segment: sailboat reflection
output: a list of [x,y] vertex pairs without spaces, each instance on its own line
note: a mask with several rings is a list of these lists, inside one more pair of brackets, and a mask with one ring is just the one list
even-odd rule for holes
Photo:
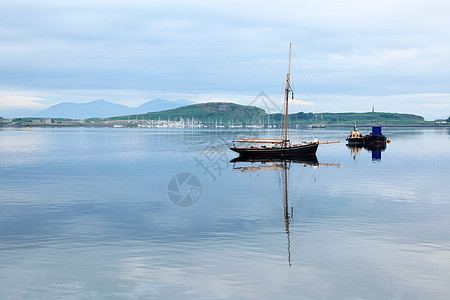
[[[315,154],[310,156],[305,156],[291,157],[288,159],[255,159],[238,157],[230,161],[234,164],[232,169],[244,173],[266,171],[281,171],[281,187],[283,194],[284,218],[285,231],[287,236],[288,258],[289,267],[291,267],[291,239],[290,224],[293,217],[293,206],[289,207],[288,196],[288,171],[293,164],[298,164],[304,167],[310,166],[317,169],[320,165],[327,166],[335,166],[339,168],[340,164],[319,163]],[[253,164],[250,166],[235,166],[239,162],[247,162]]]
[[347,145],[348,149],[349,148],[354,160],[360,154],[360,150],[363,148],[370,152],[371,152],[372,157],[372,161],[381,161],[381,152],[385,151],[386,149],[386,144],[381,144],[383,145],[364,145],[366,146]]

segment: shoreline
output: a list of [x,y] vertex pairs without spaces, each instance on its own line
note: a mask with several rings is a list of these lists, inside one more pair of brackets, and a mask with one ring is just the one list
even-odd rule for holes
[[[46,124],[38,125],[40,124],[17,125],[12,125],[9,124],[5,125],[0,125],[0,128],[25,128],[29,127],[38,128],[72,128],[76,127],[97,128],[143,128],[166,129],[182,129],[186,128],[193,129],[216,129],[220,130],[227,129],[256,129],[251,127],[245,127],[235,128],[206,126],[204,127],[147,127],[137,126],[137,124],[129,125],[125,125],[118,127],[113,125],[99,124],[100,125],[88,124],[84,125],[78,124],[51,124],[53,125]],[[422,124],[400,125],[394,125],[375,124],[371,125],[356,125],[360,128],[370,128],[374,126],[386,127],[393,128],[417,127],[426,128],[450,128],[450,124]],[[299,128],[311,130],[322,130],[328,128],[344,128],[353,127],[353,124],[340,125],[336,124],[330,124],[323,128],[319,128],[311,129],[307,128],[307,125],[303,125],[298,127],[294,126],[288,128],[292,129],[297,129]],[[278,129],[276,128],[267,128],[257,128],[260,129]]]

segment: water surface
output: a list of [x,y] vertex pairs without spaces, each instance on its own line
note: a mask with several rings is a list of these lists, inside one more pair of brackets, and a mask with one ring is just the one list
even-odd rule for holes
[[[284,170],[242,172],[241,168],[260,166],[266,167],[271,164],[228,163],[235,155],[223,144],[238,136],[234,131],[159,129],[30,128],[32,129],[0,129],[0,286],[3,298],[47,299],[51,298],[156,299],[448,299],[450,294],[450,203],[448,178],[449,174],[450,129],[384,128],[384,133],[393,141],[376,161],[365,148],[354,154],[343,144],[320,145],[317,155],[319,165],[290,163],[287,172],[289,227],[286,227],[284,183]],[[193,206],[178,207],[169,198],[167,190],[170,180],[179,173],[188,173],[197,177],[201,184],[201,194]],[[326,129],[305,132],[303,139],[344,140],[351,129]],[[272,137],[273,131],[253,131],[253,136]],[[190,193],[185,185],[179,192]]]

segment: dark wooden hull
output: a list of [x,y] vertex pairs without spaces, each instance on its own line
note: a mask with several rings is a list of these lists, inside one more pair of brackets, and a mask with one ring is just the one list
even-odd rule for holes
[[265,158],[285,158],[299,156],[311,155],[315,155],[318,147],[318,143],[309,143],[311,144],[291,146],[284,148],[283,147],[277,148],[270,148],[254,147],[249,148],[231,147],[230,149],[235,152],[239,153],[240,157]]
[[364,138],[364,142],[365,146],[379,146],[386,145],[386,137],[383,135],[366,135]]
[[364,138],[360,137],[362,138],[347,138],[347,144],[350,146],[363,146],[364,144]]

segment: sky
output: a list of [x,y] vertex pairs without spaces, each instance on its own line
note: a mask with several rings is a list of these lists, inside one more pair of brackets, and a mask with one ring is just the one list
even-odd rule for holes
[[274,101],[282,101],[286,74],[288,70],[289,42],[293,45],[291,76],[296,98],[304,112],[363,112],[372,110],[418,114],[429,120],[450,116],[450,0],[421,0],[335,1],[327,0],[305,1],[172,1],[102,0],[96,1],[0,0],[0,112],[15,109],[42,109],[60,102],[87,102],[100,99],[131,106],[137,106],[155,98],[192,100],[198,102],[221,101],[250,104],[262,91]]

